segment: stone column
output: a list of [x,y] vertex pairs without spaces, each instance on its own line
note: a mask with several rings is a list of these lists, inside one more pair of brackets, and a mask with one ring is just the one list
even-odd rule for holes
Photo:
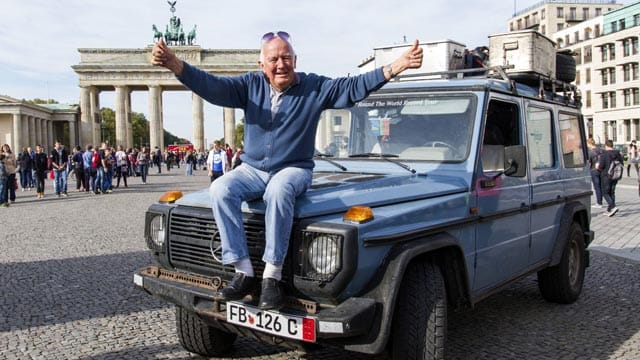
[[196,150],[200,151],[205,149],[204,138],[204,127],[203,104],[203,99],[195,93],[192,93],[192,105],[193,127],[193,143]]
[[92,142],[94,147],[99,147],[102,139],[101,140],[100,126],[101,120],[99,99],[99,95],[100,91],[96,88],[92,86],[90,89],[91,116],[92,128]]
[[155,146],[162,147],[162,131],[161,116],[162,118],[161,109],[161,88],[155,85],[153,86],[149,86],[149,119],[150,141],[149,145],[152,150]]
[[225,142],[231,146],[235,146],[235,109],[231,108],[226,108],[225,106],[223,115],[224,121],[224,134]]
[[22,143],[22,115],[20,114],[13,114],[13,124],[12,141],[11,148],[13,152],[17,154],[21,151]]
[[131,92],[130,90],[126,92],[125,101],[126,125],[126,133],[125,150],[133,146],[133,131],[132,122],[131,99]]
[[126,100],[129,91],[128,87],[124,86],[116,86],[115,89],[115,141],[112,145],[117,148],[117,146],[121,145],[125,148],[127,145],[126,141],[127,133],[126,135],[127,125]]
[[73,121],[69,121],[69,140],[70,144],[68,144],[69,148],[69,153],[71,153],[71,148],[77,146],[75,145],[80,145],[82,148],[82,145],[77,142],[76,137],[76,122],[72,120]]
[[36,119],[32,116],[28,116],[29,139],[29,146],[31,146],[33,150],[35,150],[35,146],[39,144],[36,137],[37,131],[36,123]]
[[47,152],[49,151],[47,141],[47,133],[46,120],[41,118],[38,122],[39,124],[38,135],[39,133],[39,142]]
[[80,109],[81,115],[80,130],[80,134],[79,138],[80,144],[83,148],[88,144],[93,143],[93,123],[91,107],[91,95],[90,88],[86,86],[80,86]]
[[55,139],[54,141],[53,135],[54,137],[53,130],[53,121],[51,120],[46,120],[47,136],[47,146],[49,150],[53,149],[54,143]]

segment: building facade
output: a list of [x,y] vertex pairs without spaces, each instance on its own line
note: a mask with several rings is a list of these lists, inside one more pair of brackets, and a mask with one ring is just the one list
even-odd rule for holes
[[[631,140],[640,139],[640,51],[639,43],[640,29],[640,1],[627,6],[621,7],[590,20],[559,31],[551,36],[557,43],[560,50],[570,49],[574,54],[577,66],[575,84],[580,88],[583,98],[583,112],[588,127],[587,131],[598,142],[602,143],[607,139],[611,139],[617,145],[626,146]],[[598,34],[594,29],[602,29]]]
[[80,114],[78,105],[50,104],[33,104],[7,96],[0,95],[0,143],[9,145],[14,152],[19,151],[24,147],[34,147],[41,144],[47,152],[52,149],[55,141],[60,141],[69,147],[78,145],[78,129]]
[[544,0],[531,6],[516,12],[508,23],[508,31],[515,31],[532,29],[537,31],[548,37],[555,33],[573,25],[601,16],[605,13],[623,6],[614,0]]

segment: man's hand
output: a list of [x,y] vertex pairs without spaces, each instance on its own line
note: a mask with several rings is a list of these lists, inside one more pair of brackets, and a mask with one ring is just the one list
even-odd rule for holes
[[167,46],[161,37],[153,47],[151,53],[152,57],[151,61],[152,65],[165,67],[173,72],[175,75],[180,76],[183,70],[183,64],[182,60],[178,59],[174,51]]
[[384,66],[383,71],[385,78],[389,80],[409,68],[417,68],[421,67],[423,58],[423,51],[419,44],[418,40],[415,40],[413,44],[410,48],[391,64]]

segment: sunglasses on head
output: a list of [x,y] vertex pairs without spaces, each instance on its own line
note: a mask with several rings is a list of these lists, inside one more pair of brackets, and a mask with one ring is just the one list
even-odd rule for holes
[[287,32],[283,31],[279,31],[275,32],[271,32],[265,33],[262,37],[262,42],[264,43],[268,42],[277,37],[278,37],[286,41],[290,41],[290,36]]

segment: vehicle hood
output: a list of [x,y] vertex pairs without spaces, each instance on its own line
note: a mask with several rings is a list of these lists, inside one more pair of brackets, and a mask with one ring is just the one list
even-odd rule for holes
[[[341,212],[355,205],[380,206],[436,197],[469,191],[469,184],[460,177],[440,175],[393,175],[341,173],[315,173],[311,188],[304,194],[297,199],[295,209],[295,218],[303,218]],[[210,207],[208,189],[187,194],[175,203],[181,206]],[[264,213],[264,202],[260,199],[243,203],[243,211],[254,213]]]

